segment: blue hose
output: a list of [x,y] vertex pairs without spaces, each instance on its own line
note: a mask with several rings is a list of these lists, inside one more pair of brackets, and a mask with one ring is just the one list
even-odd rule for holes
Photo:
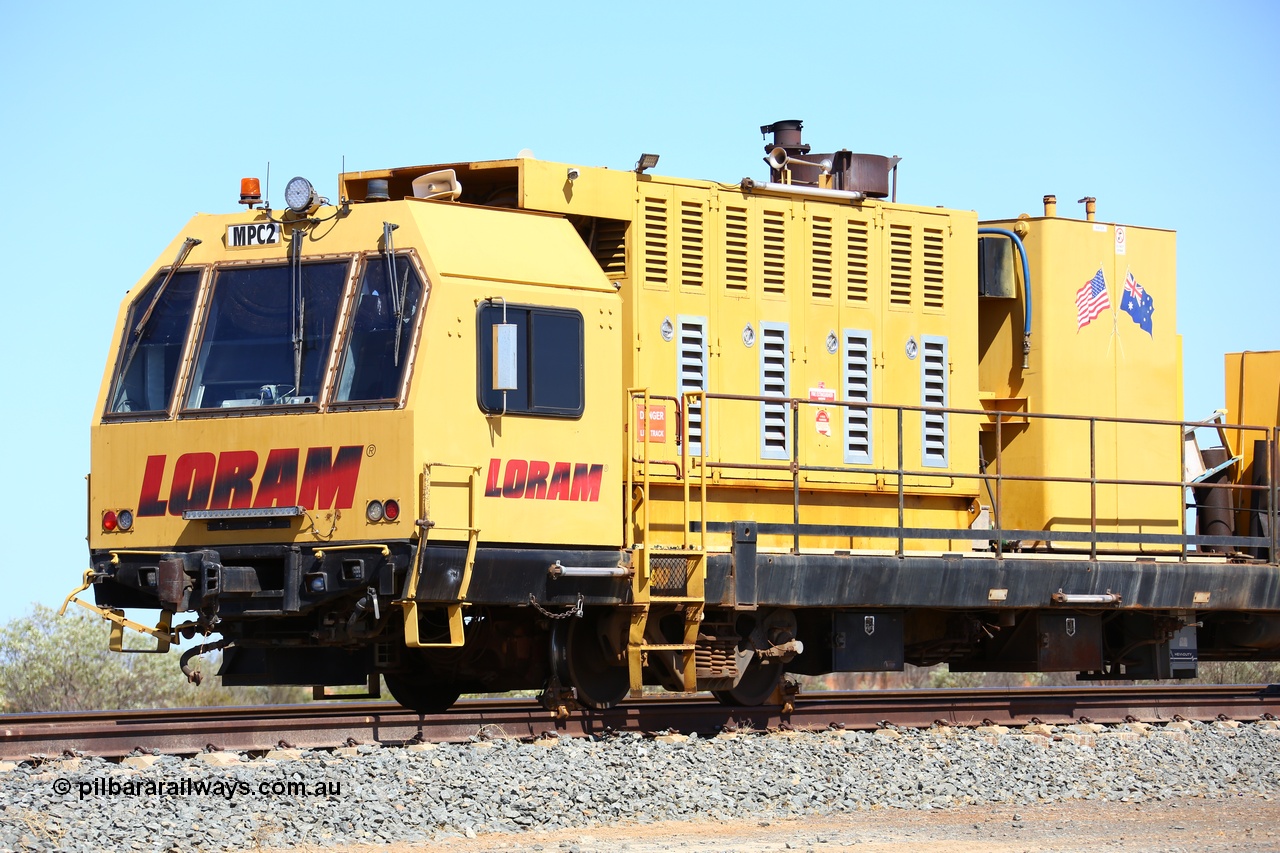
[[1013,231],[1001,228],[986,227],[977,229],[979,235],[987,234],[1008,237],[1017,249],[1021,260],[1023,275],[1025,304],[1024,315],[1023,369],[1028,369],[1028,359],[1030,348],[1030,341],[1032,317],[1032,295],[1028,261],[1026,249],[1019,236]]

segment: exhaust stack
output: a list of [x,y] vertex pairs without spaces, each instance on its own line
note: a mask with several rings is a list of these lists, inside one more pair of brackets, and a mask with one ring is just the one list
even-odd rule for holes
[[765,145],[771,182],[861,193],[870,198],[885,198],[890,196],[889,174],[893,173],[893,198],[896,202],[896,170],[901,158],[870,154],[856,154],[844,149],[831,153],[811,153],[811,147],[802,141],[803,120],[791,119],[760,126],[763,137],[773,136],[773,140]]

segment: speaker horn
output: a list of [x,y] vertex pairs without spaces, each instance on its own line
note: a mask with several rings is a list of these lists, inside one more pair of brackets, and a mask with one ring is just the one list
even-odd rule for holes
[[818,168],[821,174],[831,174],[832,161],[828,158],[818,162],[813,162],[789,157],[785,148],[779,145],[770,150],[764,161],[773,169],[780,171],[787,168],[792,164],[802,167]]

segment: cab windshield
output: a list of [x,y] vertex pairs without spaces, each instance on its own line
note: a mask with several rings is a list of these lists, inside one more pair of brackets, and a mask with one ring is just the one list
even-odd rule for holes
[[186,404],[188,409],[236,408],[286,404],[316,404],[320,395],[349,266],[347,261],[302,263],[297,265],[231,267],[220,270],[214,282],[208,313]]
[[395,255],[394,264],[388,264],[386,255],[368,258],[362,276],[350,332],[344,352],[335,400],[342,403],[383,401],[398,398],[407,366],[423,291],[422,284],[411,260],[407,255]]
[[200,270],[179,270],[170,277],[167,271],[160,272],[130,307],[123,346],[108,410],[112,414],[164,413],[169,409],[200,281]]

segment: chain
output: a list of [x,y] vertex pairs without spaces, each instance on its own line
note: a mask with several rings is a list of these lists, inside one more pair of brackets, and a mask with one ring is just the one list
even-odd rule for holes
[[539,604],[534,594],[530,593],[529,602],[540,614],[550,619],[564,619],[572,616],[581,618],[583,614],[583,607],[584,601],[582,593],[578,593],[577,600],[575,605],[570,605],[568,609],[560,613],[554,613],[549,611]]

